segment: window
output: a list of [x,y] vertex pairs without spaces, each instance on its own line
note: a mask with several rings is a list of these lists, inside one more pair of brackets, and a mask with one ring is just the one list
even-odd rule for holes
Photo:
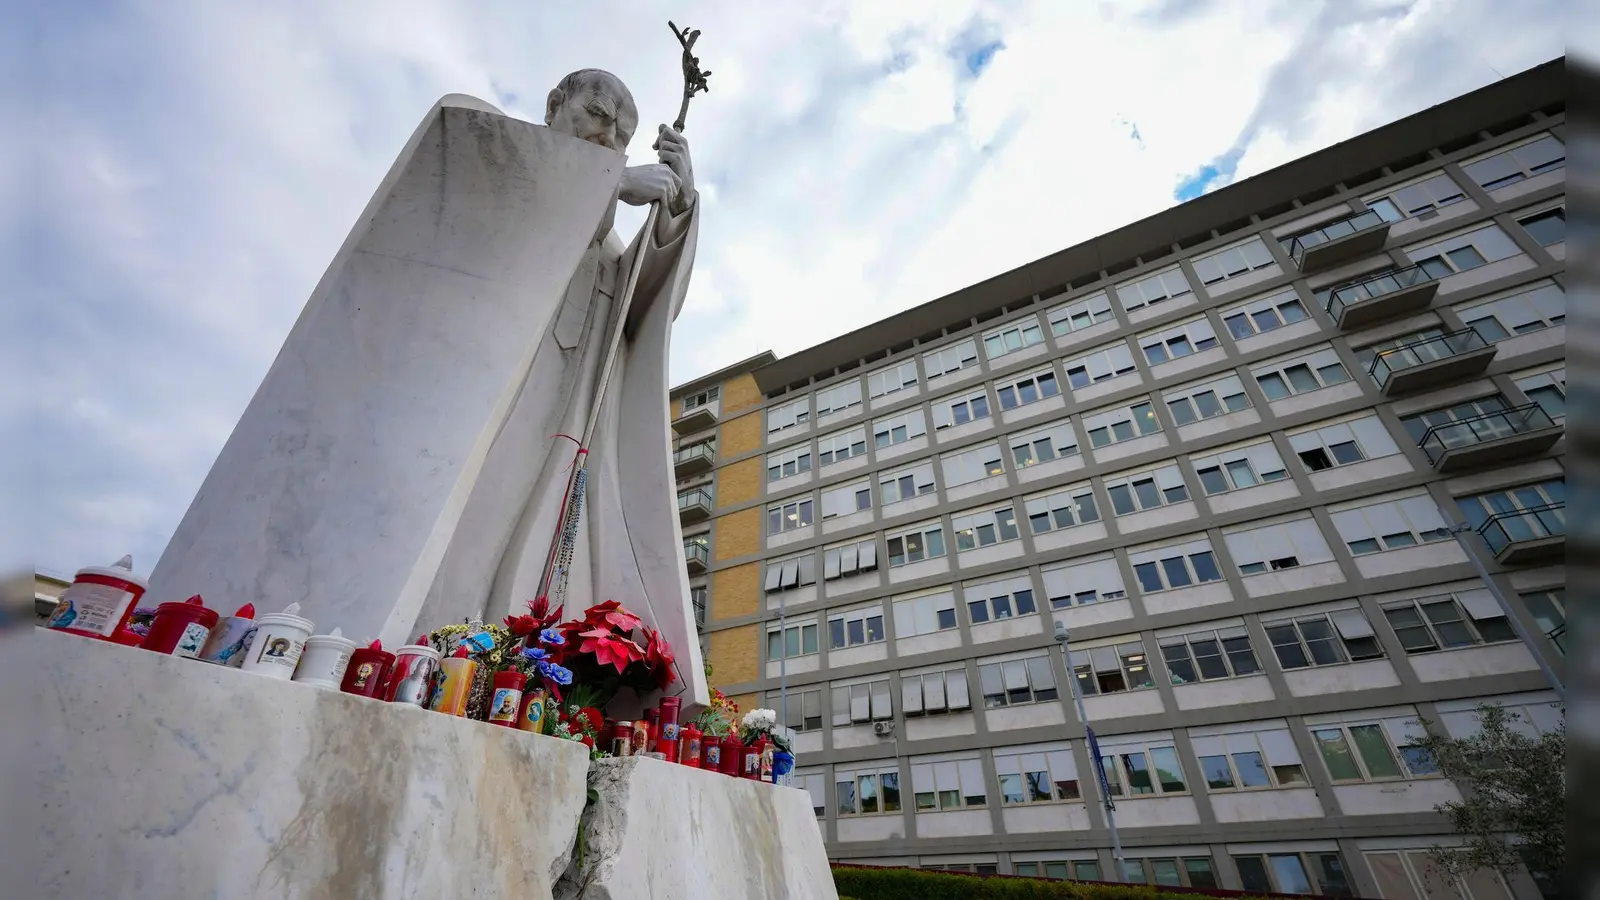
[[1269,401],[1310,392],[1349,381],[1350,375],[1331,346],[1311,354],[1254,367],[1251,371]]
[[1271,439],[1265,441],[1192,460],[1204,491],[1209,496],[1230,492],[1285,479],[1289,476]]
[[926,434],[925,420],[921,409],[914,409],[904,413],[875,421],[873,427],[875,445],[879,450]]
[[1182,271],[1175,266],[1164,271],[1127,283],[1116,285],[1116,294],[1124,310],[1131,311],[1191,293],[1191,289]]
[[1047,494],[1035,495],[1024,500],[1025,508],[1031,532],[1036,535],[1096,522],[1100,520],[1092,488],[1088,482],[1067,486]]
[[894,471],[879,476],[881,505],[886,506],[901,501],[936,492],[932,462],[925,462],[911,467]]
[[957,629],[954,595],[949,588],[940,588],[933,591],[892,599],[892,607],[897,639],[901,639]]
[[1421,543],[1449,539],[1449,535],[1437,532],[1447,526],[1434,501],[1425,493],[1399,497],[1394,495],[1375,503],[1365,500],[1359,502],[1367,505],[1351,508],[1342,505],[1330,508],[1332,523],[1354,556],[1415,546]]
[[1039,344],[1043,341],[1043,334],[1036,317],[1030,317],[1025,320],[985,334],[983,338],[985,352],[988,358],[992,360],[1010,353]]
[[1162,395],[1170,410],[1177,425],[1181,426],[1204,419],[1220,416],[1250,407],[1251,403],[1237,375],[1228,375],[1218,380],[1171,389],[1164,391]]
[[1053,367],[1025,375],[1009,377],[1004,383],[997,383],[996,396],[1002,410],[1009,410],[1055,396],[1061,392]]
[[952,527],[958,552],[989,546],[1002,542],[1017,540],[1020,536],[1015,520],[1013,506],[1007,505],[996,509],[968,513],[952,517]]
[[1112,444],[1159,432],[1161,428],[1149,401],[1143,401],[1126,408],[1116,409],[1085,417],[1084,424],[1092,447],[1097,449]]
[[1564,167],[1566,158],[1564,144],[1552,135],[1546,134],[1528,142],[1480,160],[1463,165],[1463,171],[1486,190],[1493,190],[1539,174]]
[[1057,336],[1061,336],[1088,328],[1094,325],[1114,320],[1109,299],[1105,292],[1101,291],[1048,311],[1047,316],[1052,332]]
[[1101,764],[1105,772],[1111,797],[1132,797],[1162,795],[1187,792],[1186,782],[1179,758],[1170,737],[1164,736],[1141,740],[1121,738],[1101,742]]
[[[1414,442],[1420,445],[1432,428],[1437,439],[1442,439],[1445,446],[1450,447],[1478,440],[1487,440],[1511,434],[1511,425],[1503,417],[1479,418],[1511,409],[1504,397],[1496,394],[1444,408],[1404,417],[1401,421]],[[1478,418],[1471,429],[1451,429],[1441,427]]]
[[963,588],[969,615],[969,622],[974,625],[1007,619],[1017,616],[1034,615],[1037,611],[1032,582],[1026,572],[982,582],[965,582]]
[[1052,669],[1048,651],[1024,658],[1014,658],[990,662],[980,661],[978,667],[985,708],[991,709],[1037,702],[1055,701],[1059,697],[1055,675]]
[[1552,642],[1561,653],[1565,656],[1566,642],[1565,589],[1559,589],[1521,595],[1524,604],[1542,631]]
[[1370,374],[1382,384],[1382,377],[1373,371],[1375,359],[1382,358],[1385,369],[1379,371],[1390,372],[1444,359],[1455,353],[1458,344],[1476,349],[1470,335],[1464,334],[1447,343],[1445,331],[1439,327],[1430,327],[1354,349],[1358,369]]
[[1270,522],[1253,523],[1237,530],[1231,529],[1223,531],[1226,545],[1242,575],[1247,576],[1306,565],[1328,562],[1334,558],[1313,518],[1307,513],[1300,517]]
[[901,673],[903,715],[908,717],[940,714],[970,710],[967,676],[965,668],[958,665],[953,668],[932,669]]
[[1210,856],[1177,858],[1124,858],[1123,862],[1130,882],[1162,886],[1186,886],[1200,888],[1214,888],[1218,887]]
[[[1321,723],[1313,719],[1307,723],[1313,739],[1333,781],[1345,782],[1424,777],[1438,774],[1438,768],[1429,752],[1415,745],[1425,734],[1416,716],[1390,716],[1375,720]],[[1346,714],[1358,718],[1360,713]]]
[[1071,665],[1083,696],[1112,693],[1154,686],[1149,663],[1142,640],[1136,640],[1126,643],[1071,650]]
[[1437,214],[1438,209],[1465,200],[1465,194],[1447,174],[1440,173],[1410,185],[1391,189],[1387,193],[1364,198],[1365,202],[1387,222],[1396,222],[1412,217],[1429,218]]
[[1398,447],[1377,415],[1366,414],[1359,417],[1336,421],[1287,435],[1290,445],[1307,471],[1314,472],[1399,453]]
[[846,817],[885,814],[899,814],[901,809],[898,763],[894,761],[872,763],[855,763],[849,768],[836,767],[834,774],[838,817]]
[[998,443],[991,443],[958,453],[941,455],[940,462],[947,488],[953,487],[1005,474]]
[[1057,459],[1078,455],[1076,435],[1067,418],[1041,428],[1009,437],[1008,441],[1014,465],[1019,470],[1029,466]]
[[1479,529],[1493,516],[1502,515],[1498,522],[1510,540],[1527,540],[1565,533],[1563,508],[1567,499],[1564,478],[1519,486],[1513,489],[1460,498],[1456,501],[1472,526]]
[[864,427],[858,427],[818,438],[818,467],[824,467],[853,458],[863,457],[867,452]]
[[990,410],[988,396],[985,390],[980,387],[966,394],[942,398],[933,402],[933,416],[936,430],[957,426],[990,417]]
[[767,534],[774,535],[813,525],[813,502],[808,496],[807,498],[767,507]]
[[984,807],[987,803],[985,782],[981,761],[977,758],[951,759],[914,758],[910,761],[916,811],[920,813],[969,807]]
[[1212,285],[1246,273],[1273,265],[1275,260],[1261,238],[1255,237],[1242,244],[1195,259],[1193,265],[1196,274],[1204,285]]
[[1114,557],[1107,555],[1058,565],[1045,567],[1041,573],[1046,595],[1052,609],[1061,609],[1075,604],[1081,606],[1101,602],[1124,599],[1126,595],[1120,570]]
[[791,658],[818,653],[818,627],[815,623],[788,625],[781,629],[774,625],[769,627],[767,660]]
[[1156,469],[1129,475],[1111,476],[1104,480],[1114,516],[1122,516],[1189,500],[1189,496],[1178,467],[1174,463]]
[[707,588],[702,585],[691,587],[691,603],[693,608],[697,630],[705,626],[708,594]]
[[1504,612],[1488,589],[1479,588],[1417,599],[1384,603],[1382,609],[1401,644],[1408,654],[1422,653],[1518,639]]
[[824,579],[831,580],[876,571],[878,567],[876,556],[876,542],[874,538],[868,538],[864,540],[824,549]]
[[832,726],[842,727],[874,721],[893,720],[890,684],[888,677],[869,682],[832,686]]
[[923,365],[930,383],[938,379],[978,364],[978,358],[976,341],[971,338],[938,350],[923,353]]
[[1456,310],[1466,325],[1476,330],[1487,342],[1494,343],[1516,336],[1542,330],[1564,324],[1565,319],[1566,299],[1563,289],[1552,282],[1547,281],[1516,289],[1515,293],[1459,306]]
[[1068,744],[1059,743],[996,748],[993,753],[996,770],[999,778],[1002,805],[1011,805],[1083,800],[1073,757]]
[[909,360],[868,374],[868,391],[871,398],[876,398],[916,386],[919,382],[915,361]]
[[1197,733],[1191,729],[1191,737],[1202,774],[1210,791],[1232,791],[1264,788],[1305,786],[1309,784],[1299,752],[1287,727],[1258,730],[1229,731],[1222,733]]
[[1307,319],[1308,313],[1296,293],[1292,289],[1223,310],[1221,314],[1224,324],[1235,339],[1247,338]]
[[1251,646],[1247,630],[1242,624],[1226,627],[1158,638],[1160,648],[1173,684],[1178,685],[1258,674],[1262,671]]
[[1467,271],[1496,261],[1520,254],[1519,248],[1497,225],[1489,224],[1467,233],[1458,235],[1417,247],[1405,248],[1415,265],[1434,278],[1444,278],[1456,273]]
[[1179,325],[1171,327],[1153,335],[1141,336],[1138,340],[1148,363],[1153,367],[1219,346],[1214,330],[1208,319],[1201,317]]
[[825,792],[826,776],[819,772],[802,773],[797,771],[793,775],[795,786],[803,788],[810,796],[812,803],[814,815],[820,819],[826,816],[826,801]]
[[1097,349],[1065,363],[1067,381],[1072,388],[1080,389],[1136,371],[1131,351],[1121,342]]
[[685,395],[682,399],[682,410],[686,412],[692,409],[707,405],[718,400],[720,395],[720,387],[714,386],[698,393]]
[[1371,624],[1358,607],[1353,607],[1274,620],[1264,620],[1262,624],[1282,668],[1286,670],[1382,658],[1383,653]]
[[887,533],[886,548],[889,564],[891,568],[945,556],[946,551],[941,524],[936,520]]
[[766,708],[776,711],[784,718],[784,724],[796,732],[816,732],[822,730],[822,688],[798,689],[789,691],[786,704],[780,691],[768,691],[765,696]]
[[842,412],[861,405],[862,401],[861,385],[859,379],[854,379],[843,384],[818,391],[816,395],[816,413],[818,417]]
[[767,477],[768,483],[810,471],[812,464],[812,457],[809,445],[803,445],[767,455]]
[[871,509],[872,503],[872,492],[869,481],[861,481],[825,490],[821,496],[822,518],[825,520]]
[[767,593],[789,590],[815,584],[815,558],[813,553],[809,552],[805,554],[785,559],[767,561],[764,588]]
[[1223,580],[1209,540],[1203,538],[1181,544],[1146,550],[1130,551],[1130,561],[1142,592],[1147,594],[1167,590],[1193,586]]
[[[1049,861],[1027,862],[1017,861],[1014,854],[1013,861],[1013,874],[1017,876],[1053,879],[1070,879],[1084,881],[1097,881],[1102,880],[1099,864],[1096,860]],[[1072,874],[1068,874],[1070,864]]]
[[1563,422],[1565,417],[1566,376],[1564,366],[1523,377],[1517,377],[1515,383],[1525,394],[1529,400],[1535,403],[1555,422]]
[[1517,220],[1524,230],[1543,247],[1565,242],[1566,215],[1564,206],[1539,212]]
[[794,427],[807,424],[810,416],[810,401],[808,397],[767,409],[767,429],[769,434],[776,433]]
[[1322,896],[1347,898],[1353,895],[1342,859],[1336,851],[1280,852],[1233,856],[1245,890],[1260,893],[1316,894]]

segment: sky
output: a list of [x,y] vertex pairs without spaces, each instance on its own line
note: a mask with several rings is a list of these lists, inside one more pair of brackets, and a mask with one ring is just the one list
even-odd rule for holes
[[[518,117],[542,122],[543,98],[564,73],[589,66],[612,70],[633,90],[642,116],[631,159],[651,163],[654,126],[675,116],[682,80],[668,19],[704,30],[697,47],[712,88],[693,102],[687,129],[702,206],[699,250],[685,308],[675,324],[671,373],[675,384],[768,349],[784,356],[1561,55],[1563,6],[1558,0],[1252,0],[949,0],[945,2],[528,2],[108,0],[97,4],[33,4],[35,20],[0,40],[14,71],[0,92],[27,136],[0,145],[0,200],[15,301],[3,304],[9,373],[0,379],[0,418],[19,464],[8,465],[0,564],[64,573],[133,553],[136,571],[149,572],[340,242],[421,117],[443,93],[471,93]],[[628,234],[643,217],[628,209],[618,226]]]

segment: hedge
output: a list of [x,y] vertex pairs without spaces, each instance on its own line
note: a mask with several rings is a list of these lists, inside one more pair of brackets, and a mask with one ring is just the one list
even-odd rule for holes
[[832,870],[836,887],[842,899],[847,896],[859,900],[1196,900],[1207,895],[1249,896],[1244,894],[1228,891],[1171,890],[1154,887],[1020,877],[981,877],[958,873],[945,873],[903,868],[834,865]]

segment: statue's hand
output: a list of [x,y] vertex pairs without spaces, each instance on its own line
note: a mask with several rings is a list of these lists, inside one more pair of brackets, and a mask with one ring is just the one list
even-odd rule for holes
[[658,163],[624,168],[618,198],[629,205],[638,206],[653,202],[660,202],[671,208],[678,200],[682,192],[681,180],[669,165]]
[[674,215],[680,214],[687,209],[689,203],[694,196],[694,178],[688,144],[682,134],[665,125],[658,127],[658,137],[652,148],[658,151],[660,162],[670,167],[678,177],[680,184],[680,192],[677,200],[668,207]]

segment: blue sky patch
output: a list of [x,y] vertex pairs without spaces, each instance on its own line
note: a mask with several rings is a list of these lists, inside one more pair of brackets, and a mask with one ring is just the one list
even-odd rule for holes
[[1180,181],[1174,191],[1174,198],[1181,203],[1200,196],[1208,191],[1231,183],[1244,148],[1235,148],[1200,167],[1191,175]]

